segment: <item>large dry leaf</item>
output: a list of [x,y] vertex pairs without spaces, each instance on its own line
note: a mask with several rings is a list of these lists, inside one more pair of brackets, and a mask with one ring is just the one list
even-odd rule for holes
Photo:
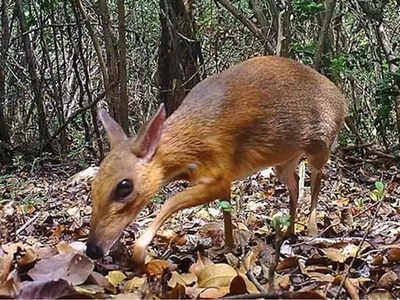
[[225,264],[212,264],[207,266],[198,274],[198,287],[229,287],[231,280],[237,275],[237,271],[229,265]]
[[76,294],[74,290],[67,281],[62,279],[56,280],[48,280],[42,281],[24,282],[24,283],[18,295],[18,299],[53,299],[70,296]]
[[94,268],[93,264],[87,257],[80,254],[74,253],[70,253],[66,254],[62,254],[56,255],[47,259],[44,259],[36,263],[35,267],[28,272],[28,274],[32,279],[42,281],[48,281],[53,280],[63,279],[73,285],[78,285],[84,283]]

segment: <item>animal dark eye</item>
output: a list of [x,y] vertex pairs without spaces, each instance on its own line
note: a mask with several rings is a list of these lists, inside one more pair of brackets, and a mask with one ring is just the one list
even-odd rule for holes
[[116,190],[116,194],[117,200],[121,200],[128,196],[128,195],[132,193],[133,189],[133,184],[132,180],[128,179],[124,179],[118,183]]

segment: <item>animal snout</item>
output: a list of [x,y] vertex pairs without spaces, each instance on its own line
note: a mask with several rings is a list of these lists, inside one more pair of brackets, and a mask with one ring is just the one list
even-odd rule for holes
[[93,259],[98,259],[103,257],[104,256],[104,252],[102,248],[97,245],[96,243],[87,242],[87,246],[86,251],[87,256]]

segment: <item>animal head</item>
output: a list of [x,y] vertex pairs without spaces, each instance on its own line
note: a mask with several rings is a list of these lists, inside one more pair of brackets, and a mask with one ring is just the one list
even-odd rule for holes
[[136,137],[128,138],[118,123],[103,109],[99,109],[98,116],[104,127],[110,142],[110,152],[101,163],[99,172],[92,184],[92,209],[91,228],[87,244],[87,256],[96,259],[105,255],[120,236],[125,227],[133,221],[140,211],[158,190],[162,180],[162,170],[154,163],[153,159],[159,144],[163,126],[166,116],[165,108],[162,104],[157,112],[147,124],[143,125]]

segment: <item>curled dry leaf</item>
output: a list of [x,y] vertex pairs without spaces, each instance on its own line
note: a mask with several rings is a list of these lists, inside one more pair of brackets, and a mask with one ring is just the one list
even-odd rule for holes
[[174,265],[165,260],[155,259],[145,264],[145,273],[150,276],[161,276],[163,273],[165,269],[167,269],[172,270],[176,268]]

